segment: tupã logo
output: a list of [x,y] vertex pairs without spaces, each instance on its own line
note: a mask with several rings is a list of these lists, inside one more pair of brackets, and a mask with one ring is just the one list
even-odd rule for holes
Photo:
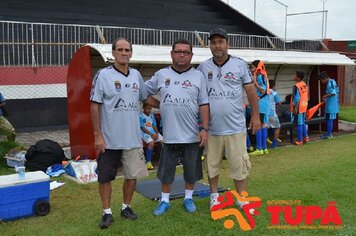
[[[211,216],[213,220],[218,220],[225,217],[229,216],[233,216],[237,221],[241,229],[245,231],[251,231],[255,226],[255,221],[252,215],[259,215],[259,212],[255,209],[261,206],[262,203],[260,197],[247,197],[248,193],[244,191],[241,193],[241,197],[235,190],[231,190],[225,193],[226,200],[223,195],[218,197],[219,204],[212,207],[211,212]],[[237,201],[244,202],[250,202],[242,206],[242,209],[247,219],[247,221],[240,211],[236,209],[236,205],[233,197],[234,195]],[[227,229],[232,229],[235,224],[234,220],[230,219],[226,219],[224,222],[224,227]],[[232,208],[228,208],[229,206],[233,206]]]

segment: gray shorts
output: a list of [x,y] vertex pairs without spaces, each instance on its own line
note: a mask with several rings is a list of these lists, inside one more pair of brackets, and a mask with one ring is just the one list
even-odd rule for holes
[[268,126],[271,128],[279,128],[281,127],[278,116],[271,116],[273,117],[268,117]]
[[169,184],[173,183],[175,176],[176,167],[178,159],[180,157],[183,163],[184,177],[185,182],[193,184],[203,178],[201,157],[203,149],[199,147],[199,143],[190,143],[186,144],[163,144],[162,146],[157,175],[160,180],[162,184]]

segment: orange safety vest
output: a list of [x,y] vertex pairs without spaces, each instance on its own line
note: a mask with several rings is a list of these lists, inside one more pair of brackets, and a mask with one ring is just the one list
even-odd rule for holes
[[266,93],[267,95],[270,94],[269,80],[268,77],[265,67],[264,63],[261,61],[260,61],[254,73],[254,76],[258,76],[256,75],[261,74],[266,78]]
[[[307,111],[308,103],[308,88],[304,81],[301,81],[295,84],[299,92],[300,96],[300,100],[298,104],[298,113],[304,113]],[[290,102],[290,111],[292,111],[293,112],[295,108],[293,106],[293,97],[295,96],[292,96]]]

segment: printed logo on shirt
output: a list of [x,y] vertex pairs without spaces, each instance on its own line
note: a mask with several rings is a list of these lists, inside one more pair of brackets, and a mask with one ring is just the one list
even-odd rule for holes
[[115,89],[118,93],[119,92],[121,91],[121,85],[120,81],[114,81]]
[[234,73],[230,72],[226,73],[227,74],[223,77],[225,78],[223,79],[230,80],[228,79],[237,80],[236,75]]
[[179,85],[180,83],[180,81],[175,81],[174,83],[175,85]]
[[166,78],[165,81],[165,87],[168,87],[170,84],[170,78]]
[[235,97],[236,95],[235,91],[225,91],[227,90],[221,91],[217,91],[213,88],[210,88],[208,92],[208,97],[212,99],[222,99],[226,98],[229,99]]
[[139,88],[137,84],[138,83],[134,83],[132,89],[133,87],[133,91],[136,92],[140,89]]
[[164,98],[162,104],[165,106],[188,106],[189,102],[190,104],[190,99],[182,98],[177,97],[179,98],[172,97],[172,95],[168,93],[167,93]]
[[192,87],[192,85],[190,81],[189,80],[185,80],[182,84],[182,87],[185,88]]
[[124,102],[126,101],[122,98],[119,98],[117,102],[114,106],[115,110],[114,108],[115,113],[117,111],[137,111],[137,109],[138,107],[136,102]]
[[208,74],[208,81],[212,81],[213,76],[213,72],[211,71],[209,71]]
[[130,84],[125,84],[125,87],[128,88],[130,87]]

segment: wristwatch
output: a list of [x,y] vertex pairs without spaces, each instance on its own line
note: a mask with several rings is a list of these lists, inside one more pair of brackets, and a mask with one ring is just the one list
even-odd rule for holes
[[207,133],[209,129],[208,127],[207,127],[200,127],[200,131],[205,130]]

